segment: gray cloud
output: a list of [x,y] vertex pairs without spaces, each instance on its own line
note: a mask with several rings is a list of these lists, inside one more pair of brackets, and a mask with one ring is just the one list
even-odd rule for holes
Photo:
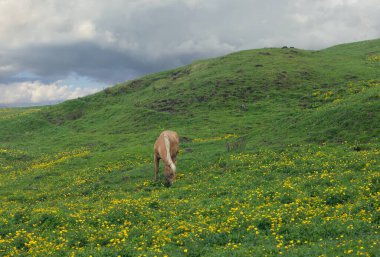
[[[0,92],[3,87],[27,81],[39,81],[44,84],[50,84],[74,74],[98,82],[97,86],[112,84],[146,74],[190,63],[194,60],[216,56],[243,49],[290,45],[301,48],[318,49],[340,43],[380,37],[380,6],[378,0],[320,0],[316,1],[302,0],[267,1],[249,0],[207,0],[131,0],[93,1],[87,0],[77,1],[71,0],[61,1],[57,0],[47,1],[25,0],[16,1],[0,0]],[[33,79],[17,75],[26,72],[33,75]]]

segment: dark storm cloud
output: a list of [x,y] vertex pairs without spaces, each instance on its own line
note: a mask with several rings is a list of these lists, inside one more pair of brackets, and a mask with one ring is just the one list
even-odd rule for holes
[[[175,55],[161,56],[150,58],[141,53],[136,52],[105,48],[91,42],[84,42],[71,45],[38,45],[19,50],[11,55],[13,62],[17,63],[18,70],[26,70],[39,76],[42,81],[46,82],[50,82],[62,79],[74,73],[108,83],[113,83],[119,81],[124,81],[131,78],[185,64],[202,57],[202,53],[179,53]],[[5,79],[14,81],[18,78],[4,76]]]

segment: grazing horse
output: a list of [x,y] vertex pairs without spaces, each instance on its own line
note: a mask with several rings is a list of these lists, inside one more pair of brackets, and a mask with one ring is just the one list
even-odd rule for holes
[[157,139],[154,145],[154,151],[155,173],[155,181],[158,177],[159,167],[159,162],[161,158],[165,166],[164,170],[164,174],[166,181],[169,186],[172,185],[176,178],[176,157],[179,151],[179,139],[178,134],[174,131],[163,131]]

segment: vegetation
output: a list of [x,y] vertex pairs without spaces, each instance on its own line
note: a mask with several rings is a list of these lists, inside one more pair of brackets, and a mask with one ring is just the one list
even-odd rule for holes
[[[213,59],[200,61],[184,67],[147,76],[109,88],[97,94],[48,107],[0,109],[0,256],[311,256],[341,256],[346,255],[379,256],[380,200],[380,116],[380,39],[336,46],[320,51],[308,51],[292,48],[248,50]],[[181,137],[181,151],[178,157],[178,181],[168,189],[161,181],[153,182],[153,143],[163,129],[176,130]]]

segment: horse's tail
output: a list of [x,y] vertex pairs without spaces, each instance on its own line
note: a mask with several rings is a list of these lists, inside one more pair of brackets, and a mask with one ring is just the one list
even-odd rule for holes
[[166,151],[167,157],[167,161],[170,167],[175,174],[176,171],[176,167],[173,161],[172,160],[170,150],[170,143],[169,138],[167,134],[164,134],[164,140]]

